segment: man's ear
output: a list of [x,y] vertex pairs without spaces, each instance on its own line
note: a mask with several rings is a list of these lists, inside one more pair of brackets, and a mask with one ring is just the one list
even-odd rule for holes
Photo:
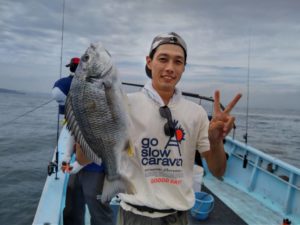
[[146,64],[147,66],[151,71],[152,67],[151,69],[152,65],[151,66],[152,59],[149,57],[151,56],[146,56]]

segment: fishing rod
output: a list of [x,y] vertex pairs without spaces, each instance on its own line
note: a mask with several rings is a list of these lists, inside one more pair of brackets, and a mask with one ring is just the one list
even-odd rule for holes
[[[59,78],[63,77],[62,76],[62,64],[64,40],[64,24],[65,6],[65,0],[63,0],[63,8],[62,19],[61,36],[61,44],[60,61],[60,69]],[[59,112],[59,108],[58,106],[57,123],[57,148],[55,157],[56,169],[56,173],[55,179],[58,179],[57,175],[58,171],[59,153],[58,143],[59,137],[59,116],[60,118]]]
[[[248,49],[248,61],[247,78],[247,90],[246,107],[246,132],[243,136],[246,146],[248,142],[248,126],[249,108],[249,94],[250,72],[250,58],[251,42],[251,38],[249,38]],[[243,168],[245,169],[247,167],[248,161],[248,152],[247,150],[243,158]]]
[[251,40],[249,37],[248,50],[248,61],[247,78],[247,90],[246,107],[246,132],[243,136],[245,143],[246,145],[248,141],[248,126],[249,110],[249,97],[250,81],[250,58],[251,44]]
[[[187,92],[183,91],[182,94],[183,95],[188,97],[197,98],[201,100],[205,100],[207,101],[214,102],[214,99],[211,97],[203,96],[195,93]],[[122,82],[123,85],[125,85],[139,87],[144,87],[144,85],[140,84],[130,83],[126,82]],[[220,102],[220,106],[223,111],[225,108]],[[233,126],[234,131],[236,128],[235,123]],[[210,118],[211,120],[211,117]]]
[[[57,124],[56,141],[57,145],[55,153],[55,162],[50,162],[48,166],[48,175],[50,176],[54,171],[55,169],[55,179],[58,179],[58,175],[57,177],[58,172],[59,154],[58,142],[59,140],[59,135],[60,119],[59,108],[58,106],[57,117]],[[63,52],[64,34],[64,23],[65,5],[65,0],[63,0],[62,5],[63,10],[62,15],[61,35],[61,43],[60,60],[59,79],[61,79],[62,75],[62,64]]]
[[[214,102],[214,99],[211,97],[201,96],[201,95],[189,92],[184,92],[183,90],[182,94],[185,96],[201,99],[209,101]],[[130,83],[126,82],[122,82],[123,85],[133,86],[140,87],[144,87],[144,85],[140,84]],[[223,111],[225,109],[223,105],[221,103],[220,105]]]

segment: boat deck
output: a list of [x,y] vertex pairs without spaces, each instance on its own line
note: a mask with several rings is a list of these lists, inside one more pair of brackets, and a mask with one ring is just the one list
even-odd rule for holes
[[[283,217],[277,213],[271,210],[261,203],[246,193],[232,186],[213,177],[209,175],[204,177],[204,184],[212,193],[216,193],[218,196],[220,201],[230,209],[232,210],[232,212],[240,217],[241,221],[244,221],[244,223],[239,222],[235,223],[235,218],[230,214],[225,214],[225,208],[216,208],[219,206],[216,206],[210,217],[213,218],[214,214],[216,214],[216,217],[227,217],[228,221],[232,216],[232,222],[218,220],[214,223],[200,223],[203,224],[240,224],[259,225],[263,224],[274,225],[282,224]],[[254,213],[258,211],[260,213]],[[216,198],[214,194],[215,200]]]
[[[203,191],[212,195],[213,195],[214,199],[214,208],[212,212],[211,212],[206,220],[198,220],[192,217],[190,213],[189,214],[189,225],[220,225],[218,224],[227,225],[247,225],[247,223],[237,214],[231,209],[222,201],[210,190],[204,185],[203,184],[201,191]],[[86,207],[87,211],[85,224],[88,225],[90,224],[90,219],[88,211]],[[116,216],[118,206],[114,205],[113,207]]]
[[211,212],[206,220],[200,221],[197,220],[190,215],[189,216],[189,225],[196,225],[200,224],[209,225],[215,225],[219,224],[226,225],[247,225],[247,223],[223,202],[212,192],[204,185],[203,184],[201,191],[211,194],[214,198],[214,208],[212,212]]
[[[198,220],[194,218],[189,214],[189,225],[216,225],[220,224],[225,225],[247,225],[247,223],[223,202],[212,192],[204,185],[202,187],[202,191],[203,191],[212,195],[213,195],[214,199],[214,208],[212,212],[211,212],[206,220]],[[90,219],[87,207],[86,209],[87,213],[85,220],[86,218],[85,224],[88,225],[90,224]],[[117,210],[118,209],[114,208],[115,214],[116,215]]]

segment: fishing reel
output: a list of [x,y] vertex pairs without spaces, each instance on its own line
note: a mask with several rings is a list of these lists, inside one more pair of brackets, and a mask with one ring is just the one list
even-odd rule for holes
[[47,169],[48,175],[49,176],[50,176],[54,173],[58,172],[58,166],[56,162],[51,162],[53,161],[49,162]]

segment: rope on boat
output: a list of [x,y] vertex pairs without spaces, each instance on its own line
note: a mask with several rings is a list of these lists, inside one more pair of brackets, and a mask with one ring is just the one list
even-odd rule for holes
[[54,100],[55,99],[51,99],[47,101],[38,106],[37,106],[30,110],[18,116],[13,119],[8,121],[1,124],[0,123],[0,128],[1,128],[14,122],[20,118],[26,116],[30,113],[31,113],[40,108],[48,104]]

